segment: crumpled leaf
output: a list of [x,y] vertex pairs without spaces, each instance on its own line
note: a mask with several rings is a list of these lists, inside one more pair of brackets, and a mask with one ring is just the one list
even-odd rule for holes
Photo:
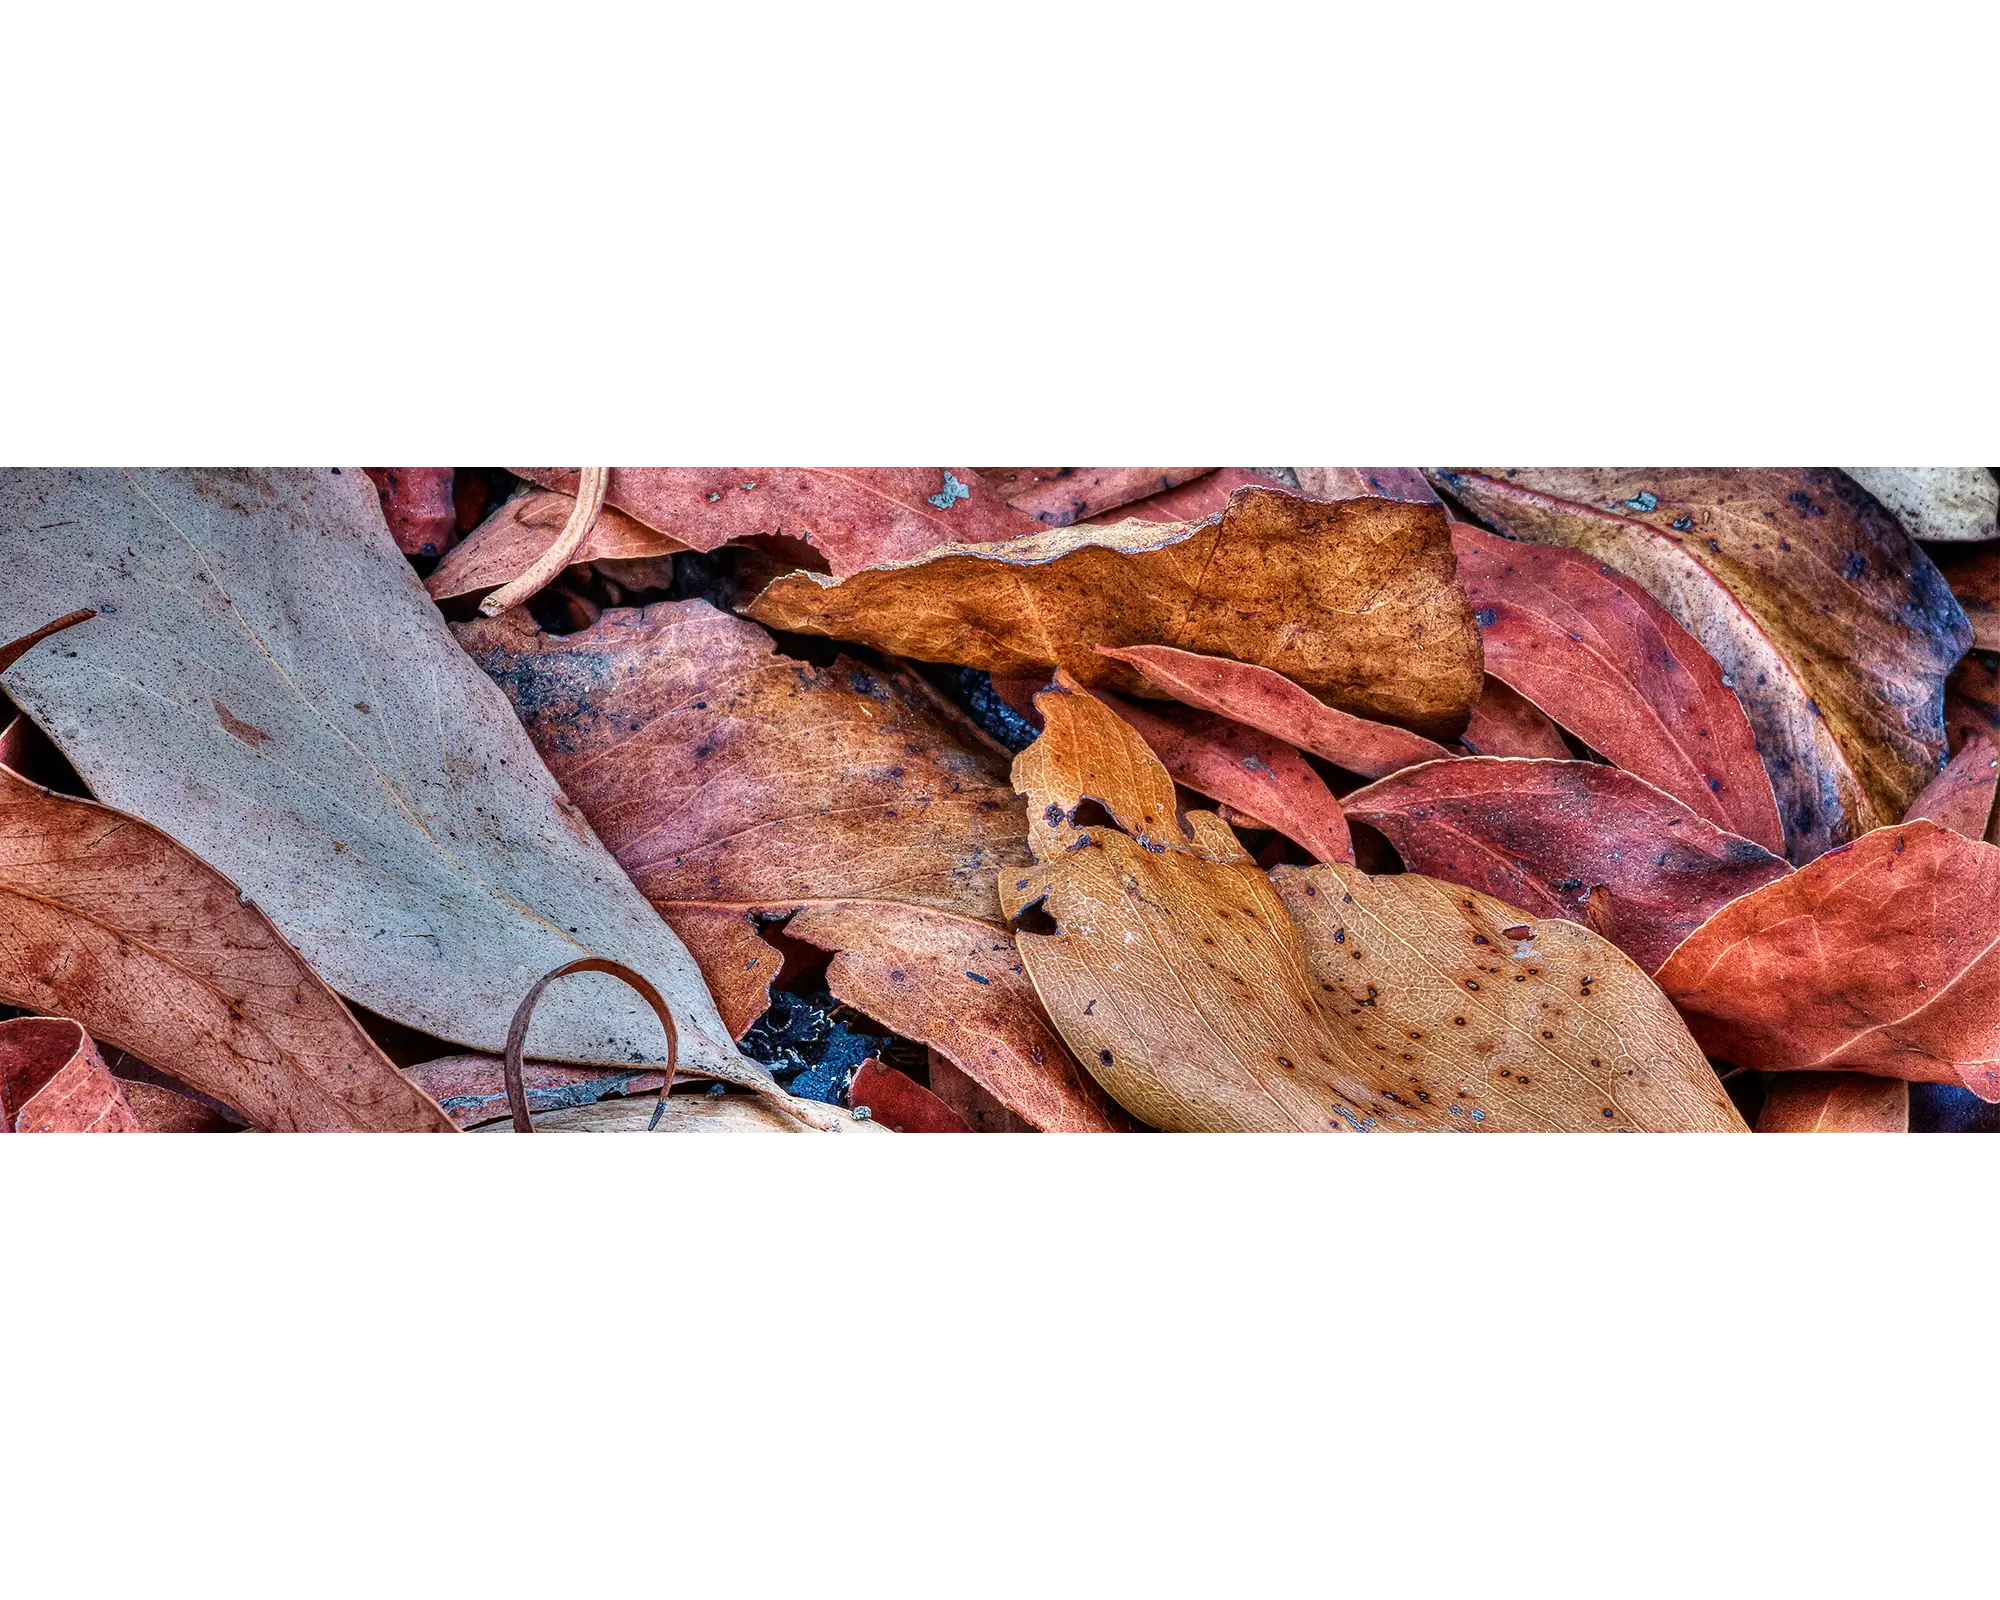
[[75,1019],[96,1038],[131,1052],[237,1111],[252,1126],[269,1130],[451,1131],[451,1122],[427,1096],[405,1079],[266,917],[225,878],[153,826],[90,801],[48,793],[8,770],[0,770],[0,1002]]
[[987,468],[977,469],[984,480],[1000,493],[1012,508],[1047,526],[1066,526],[1163,493],[1213,472],[1214,468]]
[[[649,975],[674,1002],[688,1070],[768,1086],[769,1073],[736,1053],[690,957],[557,790],[504,697],[470,664],[385,530],[372,486],[352,471],[6,472],[0,481],[0,615],[31,623],[89,606],[102,614],[37,648],[5,674],[8,693],[52,737],[101,799],[156,824],[238,882],[319,975],[377,1013],[455,1044],[497,1053],[516,1002],[537,975],[585,954],[609,956]],[[612,979],[590,976],[550,998],[528,1043],[536,1058],[622,1066],[659,1060],[660,1032],[651,1012]]]
[[2000,544],[1947,546],[1929,553],[1968,618],[1974,648],[1987,651],[2000,650]]
[[1774,1080],[1759,1113],[1756,1129],[1758,1133],[1902,1133],[1910,1131],[1911,1096],[1909,1082],[1857,1073],[1789,1073]]
[[1778,852],[1785,847],[1775,799],[1742,708],[1712,656],[1634,581],[1571,549],[1495,537],[1464,524],[1452,525],[1460,579],[1481,631],[1486,669],[1611,762],[1660,788],[1717,826]]
[[[806,1120],[822,1121],[829,1108],[820,1103],[779,1096],[677,1092],[667,1098],[655,1124],[655,1111],[662,1105],[656,1096],[610,1098],[583,1105],[533,1113],[533,1130],[538,1133],[645,1133],[795,1134],[822,1131]],[[836,1113],[840,1120],[835,1132],[868,1134],[892,1132],[868,1119],[851,1120],[846,1113]],[[509,1134],[512,1130],[510,1122],[500,1120],[467,1130],[475,1134]]]
[[1406,766],[1451,755],[1444,746],[1402,728],[1353,716],[1324,704],[1282,674],[1268,668],[1160,645],[1098,649],[1137,669],[1153,687],[1186,704],[1260,730],[1362,776],[1380,777]]
[[1927,819],[1975,840],[1987,839],[1994,812],[1996,785],[2000,783],[2000,750],[1985,734],[1973,734],[1947,766],[1918,797],[1905,820]]
[[2000,850],[1925,820],[1874,832],[1726,905],[1680,945],[1655,975],[1710,1056],[1741,1067],[1774,1071],[1849,1070],[1922,1082],[1960,1083],[1987,1101],[2000,1101]]
[[[459,1054],[404,1067],[404,1074],[434,1100],[461,1130],[512,1117],[501,1058],[480,1054]],[[614,1095],[656,1096],[664,1077],[659,1072],[620,1072],[525,1061],[522,1074],[531,1113],[584,1105]]]
[[924,1087],[900,1071],[886,1067],[872,1056],[858,1067],[849,1087],[849,1104],[856,1109],[865,1108],[874,1122],[895,1132],[926,1133],[968,1133],[973,1131],[959,1114]]
[[790,937],[835,953],[825,975],[832,994],[904,1037],[927,1043],[1004,1106],[1037,1129],[1059,1132],[1129,1131],[1130,1121],[1076,1061],[1048,1020],[1022,967],[1013,937],[992,923],[925,907],[837,902],[805,906],[785,928]]
[[[459,597],[483,594],[513,581],[526,571],[563,530],[576,504],[573,496],[533,491],[504,503],[448,555],[425,582],[425,589],[439,603]],[[682,543],[606,506],[572,558],[571,565],[602,561],[654,560],[687,549]]]
[[1585,922],[1651,972],[1720,906],[1791,871],[1781,858],[1696,816],[1681,803],[1628,772],[1589,762],[1466,757],[1403,770],[1345,797],[1348,816],[1381,831],[1412,871],[1482,891],[1533,913]]
[[1744,1131],[1740,1115],[1672,1006],[1637,966],[1590,930],[1565,920],[1531,918],[1497,899],[1414,873],[1371,877],[1349,867],[1284,868],[1272,872],[1273,882],[1305,940],[1327,1009],[1371,1071],[1370,1115],[1382,1121],[1414,1118],[1468,1131]]
[[1845,472],[1879,501],[1913,538],[1942,541],[1991,540],[2000,535],[2000,486],[1989,467],[1842,468]]
[[1208,712],[1177,707],[1170,711],[1157,711],[1109,694],[1105,701],[1140,735],[1176,782],[1221,802],[1249,826],[1272,828],[1305,847],[1318,861],[1354,862],[1353,844],[1342,806],[1324,781],[1292,746],[1270,735]]
[[1002,545],[944,547],[916,560],[874,567],[839,581],[803,571],[773,581],[746,610],[772,627],[860,641],[905,657],[967,665],[1004,677],[1046,676],[1059,666],[1084,684],[1146,694],[1144,675],[1092,647],[1158,644],[1270,666],[1337,707],[1443,738],[1459,732],[1479,689],[1479,645],[1469,610],[1456,586],[1448,528],[1441,508],[1370,499],[1324,504],[1271,489],[1243,488],[1219,517],[1195,523],[1054,529]]
[[1567,760],[1573,755],[1560,730],[1539,708],[1489,673],[1468,725],[1457,744],[1472,755]]
[[110,1073],[88,1032],[78,1022],[62,1017],[22,1017],[0,1022],[0,1132],[119,1133],[144,1131],[116,1079]]
[[[1036,531],[1041,524],[1006,505],[1000,493],[967,468],[613,468],[610,472],[607,503],[653,529],[703,552],[737,540],[787,540],[812,547],[838,577],[876,564],[913,558],[944,544],[1001,542]],[[575,494],[580,468],[513,468],[514,472],[545,488]]]
[[[1131,731],[1070,679],[1041,696],[1046,732],[1015,760],[1015,782],[1028,797],[1037,866],[1002,881],[1010,912],[1042,904],[1058,925],[1055,935],[1019,933],[1021,955],[1051,1016],[1081,1061],[1135,1114],[1163,1129],[1495,1130],[1502,1127],[1741,1127],[1740,1121],[1680,1021],[1629,961],[1583,929],[1525,923],[1511,907],[1409,876],[1371,879],[1349,867],[1280,868],[1274,888],[1210,812],[1175,818],[1171,780]],[[1084,798],[1100,802],[1119,826],[1076,824]],[[1502,927],[1522,941],[1519,964],[1494,946]]]
[[1833,469],[1465,468],[1438,472],[1454,497],[1511,536],[1577,548],[1635,580],[1713,655],[1743,705],[1774,788],[1792,861],[1805,862],[1830,847],[1900,817],[1936,770],[1945,745],[1940,696],[1944,678],[1970,641],[1969,627],[1935,567],[1873,500]]
[[457,538],[457,518],[453,492],[455,468],[363,468],[378,492],[385,521],[397,547],[407,555],[423,557],[441,556],[451,549]]

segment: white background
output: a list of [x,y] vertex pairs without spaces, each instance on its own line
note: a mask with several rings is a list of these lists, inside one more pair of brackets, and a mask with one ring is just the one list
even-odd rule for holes
[[[226,6],[41,8],[1,24],[0,457],[13,461],[1222,459],[1240,461],[1991,461],[1995,455],[1994,24],[1938,5],[1216,7],[1068,4],[987,8]],[[1847,1595],[1988,1593],[1995,1161],[1976,1140],[1179,1140],[405,1141],[0,1141],[8,1589],[26,1595]]]

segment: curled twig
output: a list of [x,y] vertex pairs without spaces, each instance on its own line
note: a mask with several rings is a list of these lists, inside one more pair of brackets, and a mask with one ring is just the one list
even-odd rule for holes
[[491,593],[480,605],[480,614],[491,617],[522,603],[547,586],[564,570],[595,524],[602,509],[610,469],[602,467],[581,468],[576,503],[566,523],[551,545],[519,576]]
[[17,662],[36,644],[44,639],[98,615],[94,609],[80,609],[53,621],[16,640],[0,645],[0,671],[5,671]]
[[510,1024],[503,1062],[504,1079],[516,1133],[534,1132],[523,1079],[523,1053],[526,1033],[535,1008],[544,990],[555,980],[575,973],[600,972],[617,978],[644,998],[662,1024],[668,1044],[667,1061],[658,1101],[649,1130],[656,1127],[674,1081],[678,1055],[677,1028],[667,1003],[650,981],[624,964],[604,958],[586,958],[561,966],[538,980],[525,995]]

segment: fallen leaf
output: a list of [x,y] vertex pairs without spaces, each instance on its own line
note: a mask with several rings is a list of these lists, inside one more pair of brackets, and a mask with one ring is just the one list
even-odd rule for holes
[[1500,900],[1414,873],[1371,877],[1350,867],[1278,868],[1271,876],[1306,945],[1327,1009],[1370,1075],[1369,1117],[1445,1124],[1464,1131],[1745,1131],[1729,1097],[1672,1006],[1638,967],[1599,936],[1571,921],[1528,917]]
[[1490,673],[1484,677],[1481,696],[1458,743],[1465,751],[1477,756],[1571,760],[1572,752],[1558,727],[1540,709]]
[[[1002,900],[1011,917],[1039,904],[1056,920],[1056,934],[1018,933],[1016,944],[1046,1010],[1075,1055],[1120,1105],[1165,1131],[1339,1130],[1360,1125],[1366,1109],[1349,1098],[1340,1048],[1322,1011],[1303,945],[1275,890],[1214,813],[1190,811],[1184,829],[1176,816],[1172,780],[1134,731],[1064,674],[1038,698],[1046,729],[1014,762],[1014,784],[1029,801],[1030,840],[1038,864],[1002,876]],[[1086,797],[1102,804],[1119,826],[1076,826],[1074,816]]]
[[1774,1080],[1760,1111],[1755,1131],[1762,1133],[1902,1133],[1910,1131],[1911,1089],[1907,1081],[1846,1072],[1786,1074]]
[[95,1038],[134,1053],[265,1129],[450,1131],[450,1119],[404,1078],[264,915],[234,885],[156,828],[93,802],[49,793],[8,771],[0,774],[0,1002],[77,1019]]
[[[1035,532],[1041,525],[1010,506],[970,468],[611,468],[606,501],[648,527],[704,552],[734,541],[784,540],[812,547],[838,577],[880,563],[908,559],[945,544],[998,542]],[[514,468],[515,473],[549,489],[575,494],[580,469]]]
[[1963,614],[1929,559],[1867,495],[1833,469],[1465,469],[1437,474],[1455,498],[1512,536],[1576,548],[1640,583],[1715,659],[1743,705],[1774,788],[1791,858],[1798,863],[1901,815],[1936,770],[1944,745],[1942,682],[1971,639]]
[[1721,905],[1790,872],[1786,862],[1751,841],[1717,828],[1671,797],[1628,772],[1590,762],[1469,757],[1408,768],[1345,797],[1347,814],[1384,834],[1411,871],[1474,888],[1538,915],[1585,921],[1585,905],[1597,886],[1608,891],[1609,926],[1598,929],[1649,972]]
[[1130,1120],[1076,1061],[1048,1020],[1024,971],[1012,935],[991,923],[927,907],[847,903],[808,905],[786,926],[788,936],[836,953],[827,968],[826,981],[833,995],[906,1038],[923,1041],[1033,1128],[1059,1132],[1104,1132],[1129,1130]]
[[1016,510],[1046,526],[1066,526],[1168,491],[1215,471],[1211,468],[981,468],[978,473]]
[[931,1090],[974,1130],[980,1133],[1033,1133],[1039,1131],[1034,1125],[1012,1112],[933,1047],[927,1052]]
[[1273,736],[1209,712],[1178,707],[1156,711],[1120,697],[1107,695],[1106,702],[1141,736],[1175,781],[1222,803],[1251,826],[1274,829],[1305,847],[1318,861],[1354,862],[1353,844],[1342,807],[1325,782],[1292,746]]
[[1748,720],[1712,656],[1634,581],[1571,549],[1503,539],[1455,522],[1452,530],[1462,584],[1481,631],[1486,670],[1610,761],[1672,795],[1699,815],[1774,852],[1785,848],[1772,787],[1760,761]]
[[[1018,934],[1024,964],[1073,1051],[1129,1110],[1162,1129],[1460,1131],[1549,1126],[1741,1128],[1741,1121],[1672,1009],[1629,961],[1582,928],[1526,922],[1511,906],[1408,875],[1374,880],[1343,865],[1260,873],[1211,813],[1175,818],[1169,777],[1115,715],[1066,678],[1041,697],[1047,731],[1015,760],[1015,782],[1028,797],[1037,867],[1002,882],[1010,912],[1040,905],[1055,919],[1056,934]],[[1118,826],[1076,823],[1085,798],[1099,802]]]
[[1062,667],[1080,682],[1144,695],[1148,682],[1133,667],[1095,652],[1095,645],[1158,644],[1270,666],[1337,707],[1443,738],[1460,732],[1479,687],[1479,645],[1470,612],[1456,586],[1448,528],[1441,508],[1370,499],[1324,504],[1271,489],[1243,488],[1217,518],[1195,523],[1054,529],[1001,545],[945,547],[919,559],[870,568],[840,581],[802,571],[777,579],[746,609],[771,627],[854,640],[906,657],[972,666],[1002,677],[1042,676]]
[[2000,545],[1957,545],[1931,551],[1931,556],[1966,615],[1971,629],[1973,648],[1990,651],[2000,649]]
[[[471,665],[384,529],[373,487],[355,470],[133,472],[8,471],[0,481],[0,613],[31,620],[89,606],[102,615],[38,647],[6,673],[6,688],[105,801],[154,823],[236,881],[326,981],[377,1013],[456,1045],[497,1053],[507,1018],[532,976],[584,954],[608,955],[648,974],[673,998],[689,1070],[763,1087],[770,1075],[736,1053],[690,958],[549,778],[505,698]],[[611,980],[592,977],[554,997],[538,1016],[529,1049],[537,1058],[623,1067],[658,1060],[659,1030],[645,1007]]]
[[1235,489],[1246,486],[1261,488],[1285,487],[1268,472],[1242,468],[1219,468],[1175,487],[1085,519],[1094,525],[1109,525],[1128,520],[1169,523],[1200,520],[1224,511]]
[[1326,705],[1282,674],[1265,667],[1156,645],[1098,649],[1138,670],[1152,686],[1187,704],[1260,730],[1362,776],[1381,777],[1404,766],[1447,757],[1451,752],[1437,743],[1402,728],[1354,716]]
[[1414,503],[1435,503],[1437,498],[1420,468],[1297,467],[1293,469],[1303,493],[1318,499],[1333,500],[1377,496]]
[[1991,738],[1976,733],[1915,801],[1906,820],[1927,819],[1973,840],[1986,839],[1994,810],[1996,784],[2000,784],[2000,752]]
[[[406,1076],[441,1106],[461,1130],[512,1117],[501,1058],[478,1054],[460,1054],[421,1063],[403,1069]],[[664,1077],[658,1072],[621,1072],[529,1062],[524,1064],[524,1081],[530,1113],[581,1106],[611,1096],[656,1096]]]
[[2000,1101],[2000,850],[1926,821],[1877,830],[1722,908],[1675,950],[1655,976],[1711,1056],[1741,1067],[1782,1072],[1842,1069],[1917,1081],[1960,1083],[1987,1101]]
[[[424,586],[439,603],[456,598],[483,594],[515,580],[547,549],[568,521],[576,501],[569,495],[533,491],[505,502],[443,560]],[[607,506],[574,556],[572,564],[603,561],[652,560],[687,549],[685,545]]]
[[856,1071],[849,1088],[849,1104],[856,1109],[866,1108],[874,1122],[895,1132],[922,1133],[968,1133],[973,1131],[957,1113],[931,1092],[900,1071],[887,1068],[871,1056]]
[[0,1022],[0,1132],[118,1133],[143,1131],[118,1082],[110,1073],[90,1036],[80,1023],[61,1017],[23,1017]]
[[2000,484],[1990,468],[1888,468],[1847,468],[1843,470],[1879,501],[1914,538],[1943,541],[1991,540],[2000,535]]
[[239,1127],[199,1100],[152,1083],[120,1077],[119,1086],[142,1131],[150,1133],[212,1133],[240,1131]]
[[[535,1113],[532,1118],[535,1133],[644,1133],[796,1134],[820,1131],[803,1119],[819,1117],[833,1109],[818,1102],[793,1101],[789,1112],[762,1095],[679,1092],[661,1102],[655,1097],[615,1097],[584,1105]],[[892,1131],[868,1119],[852,1120],[846,1113],[839,1113],[831,1132],[872,1134]],[[467,1130],[475,1134],[511,1133],[511,1124],[501,1120]],[[663,1105],[656,1124],[654,1112]]]
[[364,472],[378,490],[385,522],[398,548],[409,556],[440,557],[450,550],[457,539],[457,520],[454,496],[454,468],[365,468]]

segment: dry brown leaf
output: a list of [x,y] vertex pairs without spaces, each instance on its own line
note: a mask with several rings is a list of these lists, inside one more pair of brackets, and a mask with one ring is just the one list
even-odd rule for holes
[[1481,681],[1478,634],[1456,581],[1448,527],[1441,507],[1370,499],[1324,504],[1272,489],[1242,488],[1218,517],[1200,522],[1055,529],[1000,545],[946,547],[914,560],[873,567],[838,581],[814,573],[793,573],[771,583],[747,611],[772,627],[854,640],[909,658],[958,663],[1005,677],[1044,677],[1060,666],[1080,682],[1137,694],[1152,693],[1143,674],[1093,647],[1157,644],[1269,666],[1338,708],[1446,739],[1461,731]]
[[[434,1099],[461,1130],[493,1121],[511,1119],[511,1105],[500,1057],[463,1053],[413,1065],[403,1069],[406,1076]],[[530,1112],[571,1108],[613,1096],[656,1096],[664,1080],[659,1072],[614,1072],[530,1062],[524,1065],[525,1085]]]
[[[0,484],[0,614],[28,625],[84,607],[102,614],[37,648],[5,673],[7,691],[62,749],[100,798],[156,824],[241,885],[318,974],[373,1011],[454,1044],[497,1053],[508,1016],[533,977],[586,953],[613,957],[647,974],[673,998],[689,1069],[765,1086],[770,1074],[736,1053],[691,958],[557,790],[504,697],[469,663],[386,531],[372,485],[353,470],[130,472],[8,471]],[[622,1066],[658,1060],[660,1033],[647,1009],[613,980],[591,977],[557,995],[538,1013],[529,1051],[541,1059]]]
[[1975,649],[1990,651],[2000,649],[2000,544],[1945,546],[1933,549],[1931,556],[1964,611],[1972,631],[1972,644]]
[[1778,800],[1790,858],[1797,863],[1902,815],[1937,769],[1945,744],[1940,702],[1944,678],[1971,641],[1966,619],[1930,560],[1875,502],[1834,469],[1469,468],[1443,470],[1438,477],[1460,501],[1510,535],[1581,550],[1636,581],[1713,655],[1748,716]]
[[123,1091],[123,1085],[111,1075],[88,1032],[77,1022],[61,1017],[23,1017],[0,1021],[0,1132],[119,1133],[144,1131]]
[[1990,737],[1976,733],[1970,736],[1948,765],[1920,794],[1905,820],[1927,819],[1975,840],[1987,839],[1995,806],[1996,786],[2000,786],[2000,751]]
[[1066,526],[1167,492],[1215,471],[1211,468],[984,468],[976,470],[1016,510],[1047,526]]
[[[536,1133],[647,1133],[796,1134],[816,1131],[807,1119],[823,1119],[832,1111],[838,1118],[839,1133],[875,1134],[892,1132],[866,1118],[856,1120],[819,1102],[792,1100],[788,1111],[764,1096],[680,1091],[667,1098],[655,1126],[655,1113],[662,1103],[655,1097],[611,1098],[584,1105],[535,1113],[531,1119]],[[511,1124],[501,1120],[467,1130],[475,1134],[511,1133]]]
[[1943,541],[1980,541],[2000,537],[2000,484],[1990,468],[1978,467],[1842,468],[1885,507],[1913,538]]
[[264,1129],[451,1131],[451,1122],[424,1093],[407,1082],[260,910],[231,883],[156,828],[92,802],[53,794],[0,769],[0,1002],[76,1019],[96,1038],[136,1054]]
[[1774,1080],[1759,1113],[1756,1129],[1758,1133],[1901,1133],[1910,1131],[1910,1087],[1907,1081],[1875,1077],[1859,1073],[1801,1073],[1782,1074]]
[[1334,500],[1376,496],[1416,503],[1436,502],[1436,497],[1420,468],[1294,467],[1293,471],[1304,494],[1323,500]]
[[[570,519],[575,503],[572,496],[538,491],[518,496],[502,505],[445,558],[424,585],[438,602],[485,593],[517,578],[546,550]],[[606,506],[571,562],[652,560],[688,549],[682,542],[648,528],[623,513]]]

